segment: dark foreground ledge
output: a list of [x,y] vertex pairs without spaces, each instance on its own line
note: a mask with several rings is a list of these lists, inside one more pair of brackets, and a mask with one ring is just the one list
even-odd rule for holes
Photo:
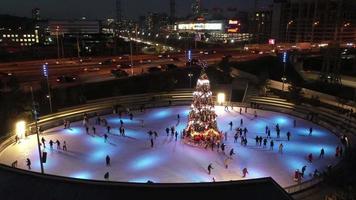
[[30,172],[12,168],[0,164],[0,199],[3,200],[43,200],[78,200],[101,199],[118,199],[122,198],[129,199],[135,199],[139,198],[146,199],[190,199],[194,198],[217,199],[227,198],[257,200],[267,199],[280,200],[291,200],[292,198],[271,178],[265,178],[249,180],[225,182],[205,183],[179,184],[167,184],[149,183],[143,184],[127,183],[123,183],[104,181],[86,181],[49,175],[43,176],[37,173]]

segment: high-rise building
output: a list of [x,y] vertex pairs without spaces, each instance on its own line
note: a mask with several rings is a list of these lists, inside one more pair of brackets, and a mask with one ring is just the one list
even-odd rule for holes
[[116,6],[115,4],[116,8],[116,18],[117,22],[121,22],[122,20],[122,9],[121,0],[116,0]]
[[40,14],[40,9],[39,8],[35,8],[33,9],[32,10],[32,19],[36,21],[39,21],[41,19]]
[[199,0],[195,0],[192,5],[192,11],[194,16],[197,17],[201,14],[201,8],[202,10],[201,5],[201,1]]
[[273,5],[272,32],[272,36],[282,42],[323,42],[334,41],[341,42],[356,41],[356,1],[352,0],[275,0]]
[[176,4],[175,0],[170,0],[170,18],[171,24],[174,24],[176,16]]

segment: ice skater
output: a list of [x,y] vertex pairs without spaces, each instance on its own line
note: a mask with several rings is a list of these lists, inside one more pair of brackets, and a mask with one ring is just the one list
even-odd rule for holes
[[279,153],[283,154],[283,147],[284,147],[282,142],[279,146]]
[[108,139],[108,135],[106,134],[104,134],[104,142],[106,143]]
[[297,124],[297,122],[295,118],[293,121],[293,127],[296,128]]
[[104,174],[104,178],[105,180],[109,180],[109,172],[107,172]]
[[53,143],[54,143],[51,139],[49,142],[51,150],[52,148],[53,150]]
[[308,166],[304,165],[301,170],[301,175],[304,179],[304,175],[306,170],[306,167]]
[[241,118],[240,121],[240,127],[244,126],[243,125],[243,118]]
[[41,140],[43,147],[44,148],[46,148],[45,141],[47,141],[43,138],[45,137],[42,137]]
[[210,163],[207,168],[208,170],[208,174],[210,175],[211,174],[211,170],[215,168],[212,167],[212,163]]
[[110,159],[111,160],[108,154],[106,157],[106,166],[110,166],[110,161],[111,163]]
[[57,149],[60,149],[60,142],[61,141],[57,140],[56,139]]
[[290,141],[291,134],[288,130],[287,135],[287,140]]
[[227,140],[228,133],[226,132],[224,133],[225,139],[226,142]]
[[324,156],[325,152],[323,148],[320,150],[320,153],[319,158],[324,158]]
[[273,150],[274,145],[274,141],[272,139],[270,142],[270,150]]
[[244,178],[245,178],[248,173],[247,167],[246,169],[245,167],[242,171],[243,176],[241,177]]
[[150,139],[151,147],[152,149],[154,147],[154,143],[153,138]]
[[309,136],[311,136],[313,131],[313,129],[314,128],[310,127],[309,132]]
[[239,112],[240,116],[242,113],[242,107],[240,107]]
[[257,112],[255,109],[254,114],[254,118],[257,118],[258,117]]
[[232,159],[232,157],[235,153],[234,154],[234,149],[232,148],[229,153],[230,158]]
[[92,128],[92,129],[94,136],[96,133],[96,129],[94,125]]
[[64,147],[62,147],[64,151],[67,151],[66,141],[64,141],[63,146]]
[[28,157],[26,160],[26,164],[28,168],[28,170],[31,170],[31,161]]
[[175,140],[176,142],[178,137],[178,133],[179,132],[175,131]]
[[311,152],[308,156],[308,160],[311,164],[313,160],[313,156]]
[[230,132],[231,131],[233,126],[233,122],[231,120],[229,124],[230,128]]
[[235,133],[234,138],[234,143],[237,143],[238,137],[238,133]]
[[168,127],[164,130],[166,130],[166,135],[169,136],[169,133],[170,129]]
[[111,127],[109,126],[107,126],[107,133],[110,133]]

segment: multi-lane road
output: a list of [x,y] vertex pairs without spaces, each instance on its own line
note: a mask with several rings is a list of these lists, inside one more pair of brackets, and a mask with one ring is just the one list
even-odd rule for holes
[[[117,66],[123,63],[130,63],[131,59],[127,56],[96,57],[79,59],[75,58],[71,59],[70,58],[57,60],[53,59],[49,60],[42,60],[4,63],[0,64],[0,72],[4,74],[11,74],[19,80],[23,89],[28,89],[31,85],[34,89],[39,88],[40,79],[43,79],[43,73],[42,68],[43,64],[47,63],[50,84],[54,87],[59,87],[82,83],[102,81],[116,79],[111,73],[111,70],[117,68]],[[152,66],[157,66],[172,63],[180,67],[185,67],[186,59],[186,55],[183,53],[178,53],[174,54],[170,54],[170,58],[159,58],[158,55],[133,55],[132,59],[134,64],[133,68],[125,68],[124,70],[130,74],[137,75],[142,73],[146,73],[148,68]],[[264,55],[242,53],[231,50],[222,50],[212,54],[206,54],[199,52],[194,52],[193,57],[207,61],[210,64],[219,62],[224,55],[231,55],[233,60],[252,60]],[[72,83],[58,83],[57,78],[63,75],[77,77],[78,80]],[[150,63],[147,62],[149,59]]]

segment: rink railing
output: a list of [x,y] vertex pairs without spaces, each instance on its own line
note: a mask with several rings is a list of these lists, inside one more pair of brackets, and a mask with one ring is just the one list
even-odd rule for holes
[[[38,123],[42,130],[51,128],[63,125],[63,119],[71,121],[77,121],[82,120],[83,114],[86,113],[91,117],[96,113],[99,115],[103,115],[113,113],[113,105],[122,105],[118,109],[123,111],[128,107],[132,110],[138,110],[143,105],[147,108],[158,107],[184,105],[190,105],[192,98],[192,92],[191,88],[186,90],[179,90],[163,93],[150,93],[137,95],[123,96],[97,100],[83,105],[66,109],[51,115],[43,116]],[[306,106],[298,106],[281,99],[278,101],[274,98],[270,98],[266,97],[262,105],[261,109],[284,113],[295,116],[300,118],[304,118],[311,108]],[[323,177],[316,177],[316,178],[284,188],[287,193],[292,194],[306,190],[318,184],[323,181]],[[2,152],[5,148],[14,143],[15,139],[14,135],[8,134],[11,135],[0,139],[0,152]],[[330,130],[335,134],[339,135],[334,126],[326,122],[319,120],[319,122],[314,122]],[[36,133],[35,132],[34,124],[30,124],[31,130],[28,135]],[[249,105],[242,103],[230,103],[234,106],[249,106]]]

